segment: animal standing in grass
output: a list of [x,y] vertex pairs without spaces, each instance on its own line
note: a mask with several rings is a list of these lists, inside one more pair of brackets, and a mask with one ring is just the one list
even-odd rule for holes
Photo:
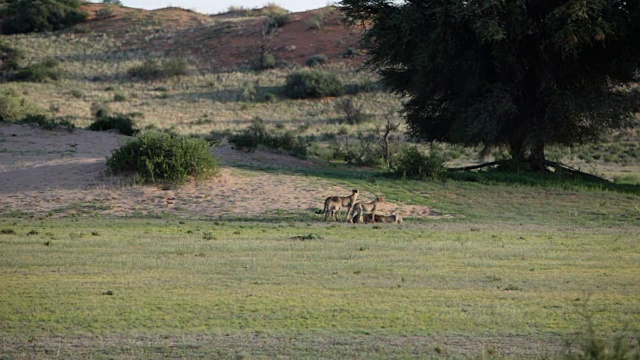
[[342,207],[348,207],[347,215],[346,216],[345,221],[348,221],[350,214],[352,214],[359,193],[357,189],[353,189],[351,195],[343,197],[337,196],[333,196],[327,197],[324,203],[324,209],[319,213],[323,213],[325,216],[325,221],[328,222],[330,217],[333,217],[335,221],[338,221],[338,217]]
[[367,203],[363,202],[359,202],[354,205],[353,211],[353,215],[350,222],[362,223],[364,215],[365,212],[370,213],[371,217],[371,222],[376,222],[375,214],[378,204],[384,202],[384,198],[379,197],[371,202]]

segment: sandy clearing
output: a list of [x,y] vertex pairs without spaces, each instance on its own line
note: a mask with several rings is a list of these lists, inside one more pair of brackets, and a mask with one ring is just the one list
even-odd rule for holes
[[[223,164],[220,176],[206,181],[194,181],[179,187],[125,185],[122,178],[105,176],[106,165],[105,160],[127,137],[114,133],[77,130],[70,132],[63,130],[51,131],[24,125],[0,124],[0,214],[22,212],[37,215],[67,216],[74,215],[86,216],[95,215],[128,216],[136,214],[149,214],[166,213],[184,217],[213,218],[224,216],[240,216],[311,212],[321,207],[324,197],[332,195],[349,195],[350,188],[331,185],[330,181],[304,176],[239,170],[228,164],[269,165],[291,167],[304,167],[315,166],[313,162],[284,155],[258,151],[250,153],[236,151],[227,146],[216,148],[213,152],[221,158]],[[400,204],[384,204],[380,210],[385,213],[398,211],[405,216],[437,216],[429,208],[418,206],[404,206]],[[373,194],[363,194],[363,198],[373,198]]]

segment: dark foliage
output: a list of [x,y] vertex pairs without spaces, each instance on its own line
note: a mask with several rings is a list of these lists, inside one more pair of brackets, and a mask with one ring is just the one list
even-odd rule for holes
[[20,68],[18,63],[22,55],[20,51],[6,44],[2,41],[0,41],[0,80],[3,78],[7,78],[11,77],[13,72]]
[[49,117],[45,115],[41,114],[30,114],[18,121],[18,123],[32,125],[40,127],[47,130],[52,130],[62,128],[70,132],[75,130],[75,125],[67,119],[58,117]]
[[113,115],[106,115],[96,116],[96,120],[91,124],[89,125],[88,129],[94,131],[99,131],[116,130],[123,135],[132,136],[138,133],[140,131],[135,126],[135,122],[134,118],[139,114],[125,114],[117,113]]
[[551,1],[533,2],[525,0],[501,1],[495,0],[465,1],[441,0],[430,1],[420,0],[397,3],[386,0],[343,0],[340,5],[352,21],[373,23],[364,34],[363,45],[370,56],[369,65],[379,70],[386,87],[406,98],[404,110],[410,132],[420,138],[470,146],[507,147],[513,158],[520,161],[528,158],[531,168],[544,171],[544,146],[555,144],[572,145],[595,141],[609,130],[627,126],[633,97],[620,90],[619,85],[636,82],[640,63],[640,1]]
[[288,75],[283,91],[284,95],[289,98],[296,99],[314,98],[332,96],[341,96],[344,92],[344,87],[342,83],[335,74],[317,71],[300,71]]
[[81,2],[78,0],[18,0],[10,3],[4,12],[4,19],[2,25],[2,29],[5,34],[9,34],[52,31],[63,29],[74,25],[86,20],[88,14],[80,9]]
[[17,70],[12,80],[27,82],[41,82],[56,81],[62,77],[62,71],[58,67],[59,64],[57,60],[53,59],[48,59],[42,62],[34,64],[26,67],[17,69]]
[[241,150],[254,151],[260,146],[275,150],[280,150],[297,157],[304,158],[308,155],[308,150],[309,144],[307,140],[298,136],[291,132],[287,132],[280,134],[273,134],[268,131],[263,120],[258,118],[253,121],[251,125],[241,132],[233,135],[229,137],[229,142],[233,145],[236,150]]

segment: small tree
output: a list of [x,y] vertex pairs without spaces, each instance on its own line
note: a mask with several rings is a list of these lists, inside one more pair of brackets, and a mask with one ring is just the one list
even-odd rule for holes
[[392,132],[397,130],[401,124],[400,122],[394,123],[391,120],[389,116],[385,116],[386,122],[384,129],[381,130],[379,127],[376,128],[379,138],[378,142],[382,149],[384,154],[384,157],[387,169],[391,169],[392,165],[391,160],[392,155],[391,150],[390,142],[389,138]]
[[258,39],[254,45],[257,55],[257,59],[256,70],[263,70],[275,68],[277,62],[274,55],[271,53],[272,49],[271,44],[274,37],[279,31],[278,22],[273,22],[271,18],[269,18],[263,22],[258,33]]

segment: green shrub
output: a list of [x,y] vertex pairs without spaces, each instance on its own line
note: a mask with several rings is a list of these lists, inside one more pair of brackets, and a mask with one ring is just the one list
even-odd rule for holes
[[96,20],[104,20],[114,16],[114,14],[113,10],[110,6],[106,6],[96,11],[95,16]]
[[239,100],[246,101],[255,101],[257,97],[257,92],[256,83],[252,81],[245,81],[242,86],[241,93],[239,96]]
[[303,158],[307,157],[309,144],[307,140],[302,137],[298,136],[291,132],[286,132],[282,134],[271,134],[267,131],[265,123],[262,119],[257,118],[253,120],[251,125],[241,132],[230,136],[229,141],[236,150],[243,150],[254,151],[260,146],[275,150],[281,150],[291,155]]
[[116,113],[118,114],[110,115],[98,116],[94,122],[89,125],[88,129],[94,131],[105,131],[114,129],[124,135],[133,136],[140,131],[136,128],[134,118],[139,115],[134,113],[126,114]]
[[19,96],[15,92],[7,91],[0,94],[0,121],[13,122],[18,121],[28,115],[33,114],[42,114],[44,111],[36,105]]
[[284,95],[292,99],[300,99],[342,95],[344,91],[344,87],[342,83],[335,74],[316,71],[301,71],[290,74],[287,78],[283,91]]
[[46,59],[45,61],[21,68],[15,73],[14,79],[18,81],[31,82],[46,82],[50,80],[54,81],[61,78],[62,72],[58,68],[59,62],[54,59]]
[[7,78],[11,77],[12,73],[19,68],[18,62],[22,56],[22,54],[19,50],[15,49],[10,46],[6,45],[3,41],[0,41],[0,77]]
[[83,98],[84,97],[84,93],[80,90],[76,89],[73,89],[69,91],[69,94],[73,97],[77,99]]
[[118,92],[114,94],[113,102],[122,102],[126,101],[126,96],[123,94],[119,92]]
[[139,65],[135,65],[127,70],[128,77],[135,78],[141,80],[154,80],[158,79],[162,77],[162,70],[158,62],[152,59],[148,59],[143,63]]
[[340,55],[344,58],[351,58],[355,57],[360,54],[359,53],[355,48],[351,47],[348,48]]
[[173,58],[160,63],[157,60],[149,59],[143,63],[132,67],[127,70],[127,75],[132,78],[145,81],[149,81],[185,75],[188,73],[188,65],[185,59],[179,58]]
[[434,180],[442,179],[446,174],[447,170],[441,157],[436,154],[424,155],[416,147],[410,147],[412,148],[405,149],[403,155],[398,159],[397,163],[396,172],[404,177],[421,180],[433,179]]
[[190,177],[202,179],[217,175],[219,168],[218,159],[211,154],[210,145],[205,139],[200,138],[186,137],[171,133],[153,131],[140,134],[117,149],[107,159],[107,166],[112,174],[134,174],[140,183],[161,183],[165,182],[178,184],[183,183]]
[[172,58],[167,60],[162,63],[162,69],[163,77],[169,78],[170,77],[174,77],[186,75],[188,74],[188,64],[186,60],[182,58]]
[[288,13],[276,13],[278,14],[274,14],[268,15],[269,19],[268,20],[268,26],[270,30],[283,27],[285,25],[290,22],[290,17]]
[[268,136],[266,140],[264,145],[268,148],[276,150],[281,150],[287,153],[301,158],[307,158],[309,144],[303,137],[297,136],[297,138],[293,132],[288,131],[280,135],[272,135]]
[[230,137],[229,142],[238,150],[242,150],[255,151],[259,145],[263,145],[268,135],[264,121],[259,118],[257,118],[252,121],[251,125],[241,132]]
[[362,105],[357,105],[352,99],[348,98],[346,99],[342,99],[337,102],[335,106],[336,110],[341,112],[345,114],[345,119],[348,124],[352,125],[356,125],[361,124],[370,120],[372,117],[366,114],[362,111]]
[[317,66],[322,65],[328,62],[328,59],[326,55],[320,54],[318,54],[313,56],[306,61],[306,65],[310,67],[314,67]]
[[315,14],[310,17],[309,22],[309,28],[311,29],[318,30],[323,28],[325,24],[325,13],[321,12]]
[[10,2],[8,7],[5,9],[2,29],[5,34],[9,34],[53,31],[63,29],[74,25],[86,20],[88,14],[80,9],[81,4],[80,0],[16,0]]
[[18,123],[31,125],[38,126],[44,129],[49,130],[53,130],[57,128],[63,128],[68,131],[72,131],[77,127],[67,119],[59,117],[54,118],[48,117],[42,114],[29,114],[18,121]]

